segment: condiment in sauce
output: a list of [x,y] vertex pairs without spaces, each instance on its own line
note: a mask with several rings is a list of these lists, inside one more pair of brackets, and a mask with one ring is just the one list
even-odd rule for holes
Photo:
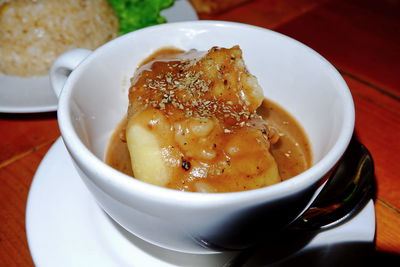
[[[256,111],[272,125],[276,128],[280,137],[278,142],[272,145],[270,149],[272,154],[277,162],[280,175],[283,180],[288,179],[297,175],[311,167],[312,161],[312,155],[310,145],[307,137],[303,129],[294,117],[292,116],[280,106],[272,101],[264,99],[262,106]],[[124,118],[115,130],[110,140],[106,155],[106,163],[116,169],[131,176],[134,176],[131,165],[130,157],[125,138],[126,118]]]
[[147,177],[154,177],[147,182],[175,189],[186,191],[211,192],[225,192],[246,190],[263,187],[293,177],[311,166],[311,153],[309,144],[303,130],[293,117],[276,104],[262,99],[262,91],[254,77],[248,73],[241,58],[240,48],[234,47],[230,49],[212,48],[208,53],[193,51],[187,53],[171,48],[158,51],[142,64],[137,73],[132,79],[128,116],[116,130],[111,140],[106,157],[106,162],[113,167],[127,174],[139,177],[146,181]]

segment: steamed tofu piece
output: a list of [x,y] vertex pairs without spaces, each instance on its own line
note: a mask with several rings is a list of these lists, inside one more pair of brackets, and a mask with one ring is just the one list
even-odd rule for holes
[[134,175],[138,179],[157,185],[185,191],[210,192],[222,192],[239,191],[258,188],[277,183],[281,181],[276,163],[269,150],[271,141],[276,142],[277,138],[269,128],[267,123],[255,112],[263,100],[263,92],[254,76],[248,73],[242,58],[242,53],[238,45],[228,49],[215,47],[206,52],[191,51],[153,60],[139,68],[132,79],[129,95],[128,123],[126,129],[126,137]]

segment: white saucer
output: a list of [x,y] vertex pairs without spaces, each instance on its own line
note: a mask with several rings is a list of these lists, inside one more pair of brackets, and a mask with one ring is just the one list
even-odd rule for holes
[[[105,266],[221,266],[235,253],[226,253],[207,255],[199,255],[179,253],[154,246],[128,233],[110,219],[100,208],[87,190],[74,168],[71,160],[60,137],[55,143],[44,158],[37,171],[31,186],[28,199],[26,215],[26,227],[29,247],[36,266],[56,266],[61,267],[94,266],[98,267]],[[373,243],[375,228],[375,217],[372,199],[360,214],[347,223],[328,231],[318,234],[302,250],[318,247],[329,246],[345,242],[364,243]]]
[[50,85],[49,76],[31,77],[22,77],[5,75],[0,73],[0,112],[11,113],[25,113],[48,112],[56,110],[58,101]]
[[[5,75],[0,73],[0,112],[7,113],[34,113],[56,111],[58,100],[50,85],[49,76],[27,77],[22,77]],[[169,8],[162,11],[161,14],[166,17],[168,22],[173,22],[195,20],[199,19],[196,12],[187,0],[175,0],[174,5]]]

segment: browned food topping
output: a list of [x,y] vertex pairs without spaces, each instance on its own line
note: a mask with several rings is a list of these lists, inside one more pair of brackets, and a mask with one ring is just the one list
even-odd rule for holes
[[240,71],[236,71],[243,63],[233,64],[238,58],[241,63],[241,50],[234,46],[227,55],[228,49],[220,48],[212,48],[207,56],[201,59],[191,58],[184,60],[157,61],[149,63],[141,68],[140,76],[132,79],[133,86],[130,91],[130,101],[135,111],[141,106],[143,108],[152,107],[163,111],[166,116],[176,116],[177,113],[187,117],[205,118],[216,117],[224,122],[226,127],[225,132],[230,132],[230,128],[234,127],[242,127],[253,118],[259,118],[255,111],[259,103],[252,104],[248,103],[248,99],[243,96],[240,80],[244,74]]
[[230,49],[213,47],[206,54],[193,51],[180,54],[173,53],[173,56],[151,61],[140,67],[131,81],[132,85],[129,94],[128,125],[141,125],[157,138],[165,168],[162,172],[167,187],[181,190],[214,192],[246,190],[266,186],[280,181],[275,161],[269,151],[271,143],[276,143],[279,138],[278,132],[271,127],[267,123],[256,111],[263,101],[263,93],[255,77],[248,73],[242,58],[240,47],[236,46]]

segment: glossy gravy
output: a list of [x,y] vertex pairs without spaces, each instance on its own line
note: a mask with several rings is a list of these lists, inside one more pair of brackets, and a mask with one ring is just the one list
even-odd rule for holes
[[[272,101],[265,99],[262,105],[257,111],[259,114],[278,130],[280,137],[279,141],[275,144],[271,144],[271,152],[277,162],[281,178],[285,180],[297,175],[311,167],[312,161],[312,155],[310,145],[307,137],[304,131],[298,122],[290,114],[277,104]],[[106,155],[105,163],[126,174],[134,177],[131,165],[130,155],[127,146],[125,137],[126,117],[119,124],[115,130],[110,140]]]
[[[312,159],[310,145],[306,135],[299,123],[287,112],[277,104],[269,100],[265,99],[260,107],[258,108],[256,113],[264,118],[268,123],[268,127],[275,129],[275,134],[279,135],[279,140],[275,143],[271,141],[270,151],[278,166],[280,176],[281,180],[285,180],[297,175],[310,167],[312,163]],[[111,138],[106,154],[105,162],[114,168],[128,175],[134,177],[131,165],[131,161],[125,136],[127,123],[126,117],[119,124]],[[251,179],[250,176],[236,177],[231,179],[228,174],[231,167],[229,161],[227,166],[222,168],[222,172],[218,174],[214,173],[210,174],[208,178],[204,178],[221,192],[246,190],[252,188],[240,187],[231,183],[241,183],[240,179]],[[257,143],[244,138],[242,148],[247,146],[246,150],[253,151],[249,154],[249,158],[237,158],[233,168],[242,172],[246,172],[246,168],[255,164],[250,162],[257,159],[257,170],[251,170],[258,172],[259,165],[262,170],[262,157],[258,156]],[[196,191],[191,183],[191,178],[184,178],[186,170],[183,161],[181,169],[174,173],[176,177],[169,182],[167,187],[186,191]],[[167,59],[183,52],[174,48],[166,48],[156,52],[144,61],[141,66],[155,59]],[[226,143],[224,139],[219,139],[218,148]],[[222,159],[217,157],[214,161],[218,164],[217,161]],[[222,173],[226,168],[228,172]],[[217,147],[217,143],[213,144]],[[253,188],[257,188],[256,184]]]

